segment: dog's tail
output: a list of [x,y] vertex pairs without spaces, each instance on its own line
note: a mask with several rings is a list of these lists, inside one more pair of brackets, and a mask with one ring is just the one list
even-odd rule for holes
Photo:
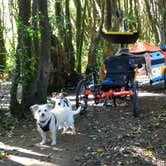
[[76,115],[80,113],[82,108],[80,105],[76,111],[72,111],[74,116],[75,115]]

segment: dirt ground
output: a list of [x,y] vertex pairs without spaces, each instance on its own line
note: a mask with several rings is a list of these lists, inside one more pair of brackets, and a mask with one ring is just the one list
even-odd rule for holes
[[38,144],[41,140],[39,135],[36,130],[36,126],[34,121],[14,122],[16,123],[16,127],[11,128],[9,124],[9,133],[4,131],[7,130],[8,126],[3,124],[7,121],[14,123],[6,112],[5,114],[8,118],[4,119],[4,112],[0,112],[1,119],[0,124],[0,165],[5,166],[19,166],[23,165],[32,166],[104,166],[166,166],[166,89],[163,87],[151,87],[141,88],[139,93],[141,109],[141,114],[139,118],[134,118],[132,115],[131,103],[127,105],[119,101],[119,106],[106,108],[102,104],[96,105],[90,105],[86,115],[77,116],[75,119],[75,123],[77,134],[75,136],[68,134],[62,135],[59,131],[57,135],[57,146],[50,146],[50,142],[46,145],[42,146]]

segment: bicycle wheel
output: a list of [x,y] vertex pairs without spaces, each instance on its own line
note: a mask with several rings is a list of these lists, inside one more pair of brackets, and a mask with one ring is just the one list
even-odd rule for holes
[[138,85],[137,81],[136,83],[135,81],[133,84],[133,90],[132,88],[133,92],[132,99],[133,115],[134,117],[138,117],[140,113],[139,100],[137,91]]
[[87,105],[88,97],[89,96],[85,95],[85,91],[87,87],[87,83],[85,79],[83,79],[79,81],[76,88],[76,108],[79,108],[77,107],[82,106],[81,114],[86,112],[87,110]]

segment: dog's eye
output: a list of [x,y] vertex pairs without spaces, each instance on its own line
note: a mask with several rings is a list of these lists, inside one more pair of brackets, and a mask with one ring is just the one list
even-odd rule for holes
[[39,114],[41,111],[42,110],[38,110]]
[[59,107],[61,104],[62,103],[58,103]]
[[47,112],[47,109],[43,110],[46,112]]

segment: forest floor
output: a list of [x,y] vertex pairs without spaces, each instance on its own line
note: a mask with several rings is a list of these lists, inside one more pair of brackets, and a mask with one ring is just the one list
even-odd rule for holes
[[57,135],[57,146],[50,146],[50,142],[46,145],[39,145],[40,140],[40,136],[36,130],[36,126],[33,120],[21,122],[15,122],[8,111],[0,110],[0,165],[7,166],[19,166],[23,165],[32,166],[166,166],[166,89],[163,87],[154,86],[152,87],[141,88],[139,93],[140,97],[141,113],[139,118],[134,118],[132,115],[131,105],[120,104],[117,108],[113,107],[105,108],[102,104],[96,105],[90,105],[87,114],[75,117],[75,124],[77,133],[75,136],[67,134],[62,135],[59,131]]

